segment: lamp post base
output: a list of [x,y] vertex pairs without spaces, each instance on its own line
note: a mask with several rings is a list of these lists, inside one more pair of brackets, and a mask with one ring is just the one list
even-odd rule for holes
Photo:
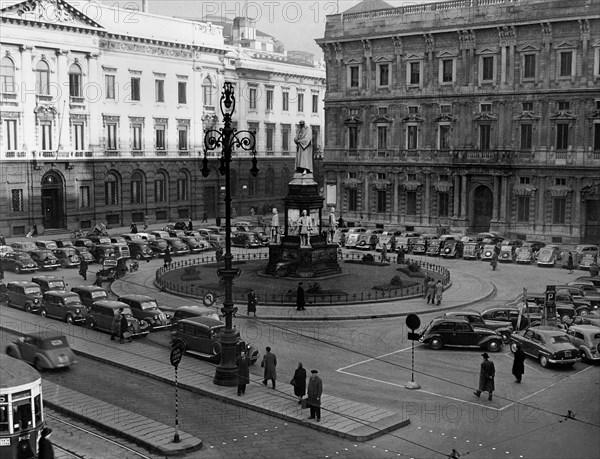
[[405,388],[413,390],[420,389],[421,386],[417,383],[413,381],[409,381],[405,386]]
[[236,368],[227,368],[217,367],[215,373],[213,384],[221,386],[233,387],[238,385],[238,378],[236,372]]

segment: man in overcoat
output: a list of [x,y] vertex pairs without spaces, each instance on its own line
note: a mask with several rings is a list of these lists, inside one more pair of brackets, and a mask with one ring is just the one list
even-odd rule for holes
[[275,355],[271,351],[271,347],[266,347],[266,353],[263,358],[261,365],[264,369],[264,376],[263,383],[265,386],[270,379],[274,390],[276,386],[276,373],[277,359]]
[[298,285],[296,300],[297,310],[305,310],[305,294],[302,281]]
[[482,394],[481,393],[486,391],[489,393],[488,400],[492,401],[492,393],[495,389],[494,383],[495,371],[495,367],[493,363],[489,360],[489,356],[486,352],[481,355],[484,359],[482,363],[481,363],[479,379],[479,386],[478,390],[473,393],[478,397]]
[[308,389],[308,402],[310,409],[310,415],[309,419],[315,419],[315,416],[318,423],[321,417],[321,408],[320,410],[321,403],[322,389],[323,391],[322,381],[318,375],[318,371],[313,369],[311,372],[311,377],[309,378]]
[[254,290],[253,289],[248,293],[247,300],[247,310],[248,316],[252,313],[256,318],[256,312],[257,300],[256,295]]
[[520,344],[516,343],[516,350],[514,353],[514,357],[512,369],[512,373],[515,377],[517,383],[521,383],[522,379],[522,375],[524,374],[524,366],[525,354]]
[[239,396],[245,394],[246,386],[249,382],[249,373],[250,359],[245,351],[242,351],[240,355],[236,360],[236,371],[238,379],[238,383],[237,394]]
[[303,365],[300,361],[296,370],[295,371],[294,376],[291,381],[294,388],[294,393],[298,398],[298,404],[301,404],[303,396],[306,394],[306,375],[307,377],[306,371],[303,367]]

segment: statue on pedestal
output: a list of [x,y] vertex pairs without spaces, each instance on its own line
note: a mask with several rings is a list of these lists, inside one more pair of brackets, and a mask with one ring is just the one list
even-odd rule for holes
[[302,173],[304,175],[313,171],[313,156],[312,133],[311,129],[305,125],[305,123],[302,119],[299,123],[299,129],[294,140],[297,148],[295,165],[296,167],[296,172]]
[[329,243],[333,243],[334,236],[337,228],[337,222],[335,214],[335,208],[331,206],[329,216],[329,225],[328,234],[329,236],[328,241]]
[[271,228],[271,243],[274,244],[278,244],[279,240],[279,217],[278,212],[276,208],[272,208],[272,217],[270,226]]
[[302,215],[299,220],[298,224],[300,239],[300,247],[310,247],[310,234],[312,231],[312,223],[311,219],[308,215],[306,210],[302,210]]

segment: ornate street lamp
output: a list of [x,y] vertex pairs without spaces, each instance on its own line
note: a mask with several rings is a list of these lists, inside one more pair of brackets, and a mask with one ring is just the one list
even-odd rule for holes
[[218,276],[225,282],[225,298],[222,310],[225,317],[225,328],[222,334],[221,344],[222,348],[221,361],[216,370],[214,383],[223,386],[237,386],[237,381],[235,359],[236,361],[237,334],[232,325],[232,318],[234,311],[232,295],[233,280],[241,274],[239,268],[232,268],[231,240],[231,199],[230,166],[233,148],[239,148],[252,153],[252,167],[249,172],[256,177],[259,171],[257,167],[255,131],[236,131],[232,126],[232,115],[235,109],[235,100],[233,84],[225,81],[220,101],[220,109],[223,116],[224,127],[218,130],[210,129],[205,130],[204,145],[204,155],[201,172],[205,178],[211,173],[208,164],[207,152],[221,149],[219,173],[225,176],[225,253],[224,257],[225,267],[217,270]]

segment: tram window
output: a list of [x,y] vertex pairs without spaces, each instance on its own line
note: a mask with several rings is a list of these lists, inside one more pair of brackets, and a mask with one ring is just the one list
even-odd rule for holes
[[41,395],[37,395],[34,400],[35,418],[36,426],[40,424],[42,421],[42,414],[41,399]]
[[0,432],[4,432],[9,431],[8,416],[8,406],[6,405],[0,405]]
[[13,421],[14,431],[22,430],[27,429],[32,427],[32,414],[31,410],[32,408],[29,400],[24,402],[17,402],[13,406]]

